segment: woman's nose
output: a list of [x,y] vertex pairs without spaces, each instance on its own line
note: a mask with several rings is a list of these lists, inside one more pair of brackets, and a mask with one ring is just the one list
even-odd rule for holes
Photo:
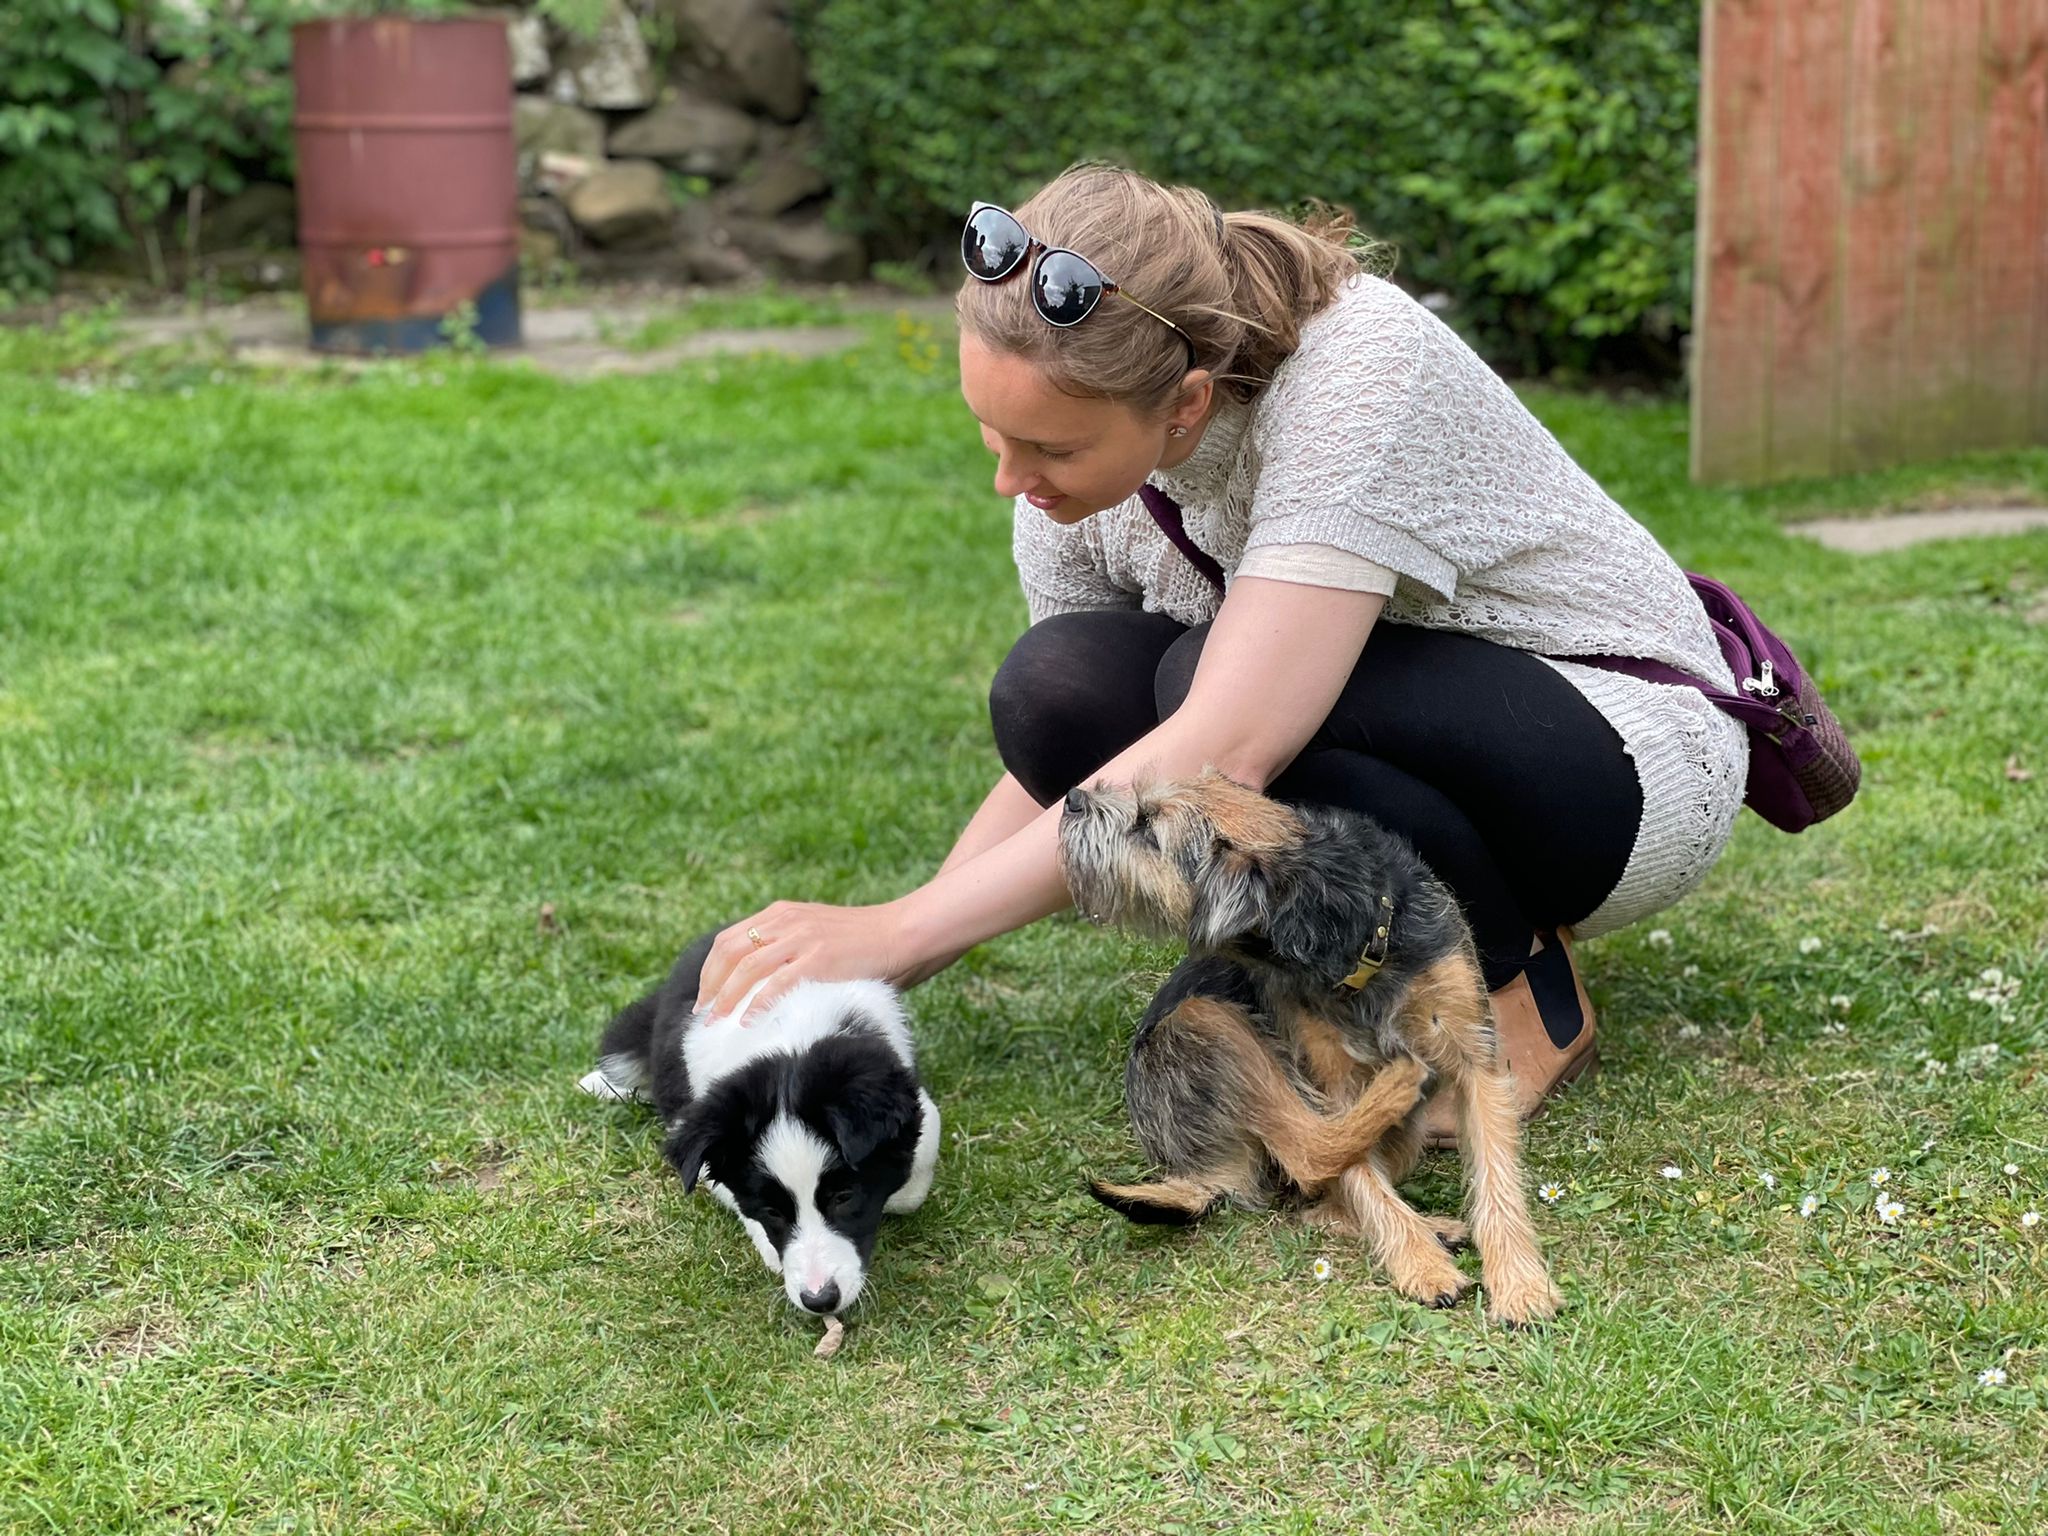
[[1006,454],[999,456],[994,479],[994,490],[997,495],[1006,498],[1012,498],[1030,491],[1035,483],[1035,477],[1024,472],[1013,458]]

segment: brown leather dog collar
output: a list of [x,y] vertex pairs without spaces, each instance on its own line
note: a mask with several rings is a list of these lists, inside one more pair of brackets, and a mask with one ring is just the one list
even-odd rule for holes
[[1389,937],[1394,905],[1392,897],[1384,894],[1379,898],[1380,920],[1362,950],[1357,968],[1341,980],[1340,986],[1355,990],[1362,989],[1385,964],[1389,947]]

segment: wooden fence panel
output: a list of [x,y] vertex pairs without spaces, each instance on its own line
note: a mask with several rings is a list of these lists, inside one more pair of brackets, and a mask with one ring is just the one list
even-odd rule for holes
[[1825,474],[1833,463],[1840,356],[1840,232],[1843,209],[1842,150],[1846,104],[1847,24],[1851,0],[1797,0],[1777,7],[1777,197],[1771,409],[1767,453],[1775,471],[1786,475]]
[[1715,316],[1724,333],[1741,340],[1718,351],[1712,389],[1695,388],[1691,465],[1697,479],[1742,478],[1767,458],[1772,302],[1774,139],[1772,120],[1772,0],[1723,0],[1708,6],[1703,21],[1700,199],[1696,307]]
[[[1979,0],[1919,0],[1921,23],[1914,38],[1914,108],[1908,127],[1913,166],[1913,206],[1910,225],[1902,232],[1914,252],[1900,380],[1899,456],[1911,458],[1932,457],[1961,442],[1968,427],[1969,350],[1967,343],[1975,301],[1974,268],[1968,257],[1975,244],[1978,115],[1971,105],[1979,35]],[[1924,23],[1930,11],[1942,12],[1938,28]]]
[[2048,0],[1707,0],[1703,45],[1702,149],[1693,392],[1693,470],[1701,480],[1750,481],[1845,471],[1970,448],[2048,441]]
[[1845,140],[1843,280],[1837,432],[1851,459],[1875,461],[1891,450],[1906,325],[1911,247],[1904,235],[1911,226],[1912,186],[1908,153],[1913,105],[1912,55],[1905,46],[1914,0],[1874,0],[1853,6],[1849,44],[1849,79],[1864,85],[1849,97]]

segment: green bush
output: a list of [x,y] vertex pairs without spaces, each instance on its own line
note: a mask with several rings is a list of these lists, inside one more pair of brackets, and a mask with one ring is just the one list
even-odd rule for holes
[[[167,279],[161,243],[191,193],[231,195],[251,179],[291,178],[291,25],[317,16],[377,13],[439,15],[459,8],[458,0],[0,0],[0,298],[47,291],[58,272],[98,246],[138,247],[157,282]],[[574,6],[577,0],[542,0],[542,10]]]
[[1172,0],[813,0],[799,17],[818,91],[827,166],[850,197],[849,219],[881,257],[949,250],[960,216],[973,198],[1016,199],[1078,157],[1112,158],[1165,180],[1200,184],[1228,206],[1291,206],[1317,196],[1352,208],[1369,231],[1397,247],[1405,280],[1454,294],[1454,317],[1500,363],[1523,369],[1589,365],[1670,337],[1689,322],[1698,38],[1697,0],[1258,0],[1192,8]]
[[232,194],[249,175],[283,175],[290,147],[289,21],[307,10],[300,0],[243,0],[175,6],[156,0],[9,0],[0,13],[0,295],[46,290],[57,272],[97,245],[140,245],[159,277],[164,267],[158,241],[163,217],[193,191]]

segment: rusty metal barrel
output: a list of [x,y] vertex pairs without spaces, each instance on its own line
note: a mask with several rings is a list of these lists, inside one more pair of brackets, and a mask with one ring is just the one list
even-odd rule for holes
[[299,231],[304,285],[315,350],[347,353],[416,352],[466,333],[494,347],[520,342],[518,193],[509,47],[503,20],[487,17],[440,20],[368,17],[305,22],[293,28]]

